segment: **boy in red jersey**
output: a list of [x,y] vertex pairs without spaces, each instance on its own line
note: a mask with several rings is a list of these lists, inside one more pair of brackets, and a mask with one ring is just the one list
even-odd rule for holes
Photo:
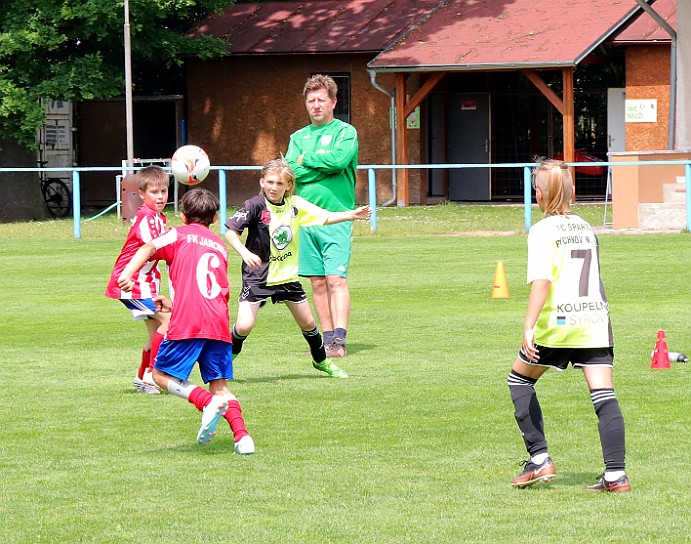
[[[227,270],[227,250],[223,241],[208,228],[218,217],[219,202],[216,196],[204,189],[196,188],[186,193],[181,200],[181,216],[184,226],[172,228],[165,234],[149,242],[140,248],[118,278],[118,286],[127,292],[137,284],[132,276],[151,259],[164,260],[169,266],[171,283],[175,293],[175,300],[166,337],[162,343],[155,363],[153,377],[159,387],[186,399],[202,412],[202,423],[197,436],[198,445],[207,445],[216,434],[218,421],[224,416],[229,423],[235,440],[235,454],[252,454],[255,450],[253,441],[245,427],[240,405],[228,388],[227,380],[232,378],[232,349],[228,307],[229,293]],[[202,379],[209,384],[210,392],[187,380],[196,362],[198,362]],[[171,310],[170,301],[160,296],[157,303],[162,310]]]
[[130,292],[125,292],[118,287],[117,280],[122,271],[141,246],[164,233],[166,228],[166,217],[162,212],[167,202],[168,195],[169,175],[158,166],[149,166],[137,172],[139,194],[143,202],[137,212],[122,249],[116,261],[106,289],[105,296],[110,298],[119,299],[132,313],[134,321],[144,320],[148,331],[148,337],[143,348],[140,367],[134,380],[134,384],[138,391],[157,395],[159,391],[153,380],[152,374],[155,358],[168,326],[169,313],[157,312],[153,300],[159,294],[161,274],[158,265],[158,261],[150,261],[145,264],[134,279],[134,284]]

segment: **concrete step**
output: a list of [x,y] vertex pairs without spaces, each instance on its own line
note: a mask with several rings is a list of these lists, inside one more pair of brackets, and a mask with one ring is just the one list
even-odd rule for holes
[[686,209],[685,202],[681,203],[640,203],[638,206],[639,228],[643,230],[656,230],[677,229],[682,230],[686,228]]
[[685,203],[686,199],[686,195],[685,184],[675,183],[668,183],[663,185],[663,203]]
[[676,176],[676,183],[667,183],[663,184],[663,203],[684,203],[686,200],[686,180],[685,176]]

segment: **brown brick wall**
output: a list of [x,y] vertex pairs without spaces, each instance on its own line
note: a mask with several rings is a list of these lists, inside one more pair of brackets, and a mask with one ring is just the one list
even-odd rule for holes
[[670,98],[670,49],[668,45],[660,46],[631,46],[627,48],[626,59],[626,99],[657,99],[657,123],[626,123],[626,151],[639,151],[662,150],[668,149],[668,137]]
[[[359,164],[391,164],[391,141],[389,123],[389,98],[372,86],[365,65],[372,55],[323,55],[317,56],[234,57],[204,62],[191,61],[188,65],[187,116],[188,142],[206,148],[214,165],[260,165],[287,149],[290,134],[309,123],[302,95],[303,83],[313,72],[346,72],[351,74],[351,123],[359,130]],[[258,172],[230,171],[228,175],[228,202],[237,205],[258,191]],[[380,204],[392,197],[390,171],[380,170],[377,174],[377,199]],[[356,190],[358,203],[368,202],[368,186],[367,171],[359,170]],[[420,136],[418,130],[410,133],[410,162],[419,162]],[[411,202],[421,202],[420,177],[417,173],[411,180]],[[393,89],[393,76],[380,75],[376,81],[386,89]],[[205,183],[214,188],[218,182],[214,172]]]

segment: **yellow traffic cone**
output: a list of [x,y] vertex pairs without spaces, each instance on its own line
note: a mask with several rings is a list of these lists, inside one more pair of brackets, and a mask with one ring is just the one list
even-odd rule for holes
[[503,261],[498,261],[497,263],[494,282],[492,293],[492,298],[508,298],[510,297],[507,284],[506,279]]

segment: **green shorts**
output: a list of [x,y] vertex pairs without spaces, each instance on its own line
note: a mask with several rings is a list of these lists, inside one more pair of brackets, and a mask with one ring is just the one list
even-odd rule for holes
[[300,235],[299,276],[320,276],[337,275],[346,278],[351,254],[352,238],[352,222],[346,222],[317,227],[309,227],[301,228]]

